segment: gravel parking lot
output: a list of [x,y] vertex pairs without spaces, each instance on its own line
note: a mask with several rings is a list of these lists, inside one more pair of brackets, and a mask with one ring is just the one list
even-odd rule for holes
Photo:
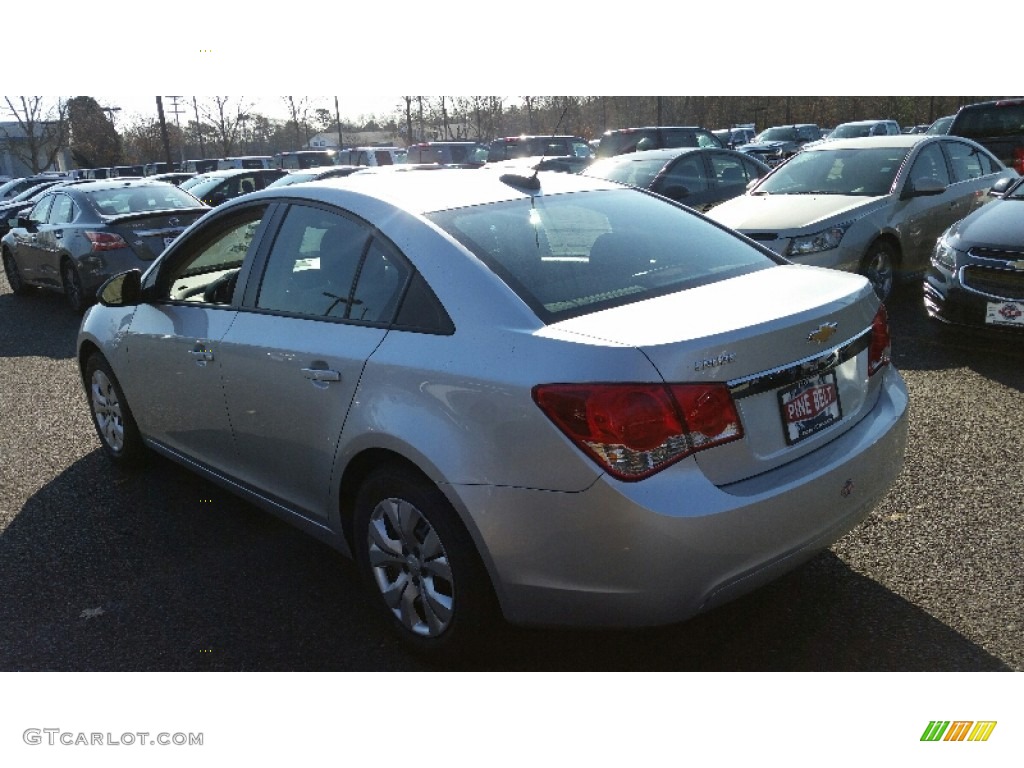
[[[373,614],[350,564],[325,546],[170,463],[156,458],[144,474],[122,474],[104,460],[92,429],[73,357],[78,320],[55,293],[14,297],[0,275],[0,561],[0,670],[415,670],[427,667],[402,649]],[[475,668],[513,670],[1024,670],[1024,480],[1021,439],[1024,422],[1024,352],[1020,338],[963,332],[941,333],[924,318],[918,285],[901,286],[890,305],[895,360],[911,391],[910,438],[905,468],[897,484],[867,521],[809,564],[758,592],[679,626],[632,632],[578,632],[508,629],[485,657],[470,662]]]

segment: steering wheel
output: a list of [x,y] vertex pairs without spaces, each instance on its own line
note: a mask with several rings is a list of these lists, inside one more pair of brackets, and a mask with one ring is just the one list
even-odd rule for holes
[[229,303],[239,271],[235,270],[218,278],[212,282],[204,285],[195,286],[178,295],[177,299],[187,299],[202,294],[205,303]]

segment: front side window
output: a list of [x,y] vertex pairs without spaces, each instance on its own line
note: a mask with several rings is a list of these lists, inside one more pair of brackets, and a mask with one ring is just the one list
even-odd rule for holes
[[158,287],[162,295],[169,300],[225,304],[231,302],[237,277],[243,262],[253,246],[255,235],[266,209],[266,205],[247,208],[192,237],[174,255],[158,279]]
[[916,185],[921,181],[927,179],[935,180],[946,186],[951,182],[944,157],[940,147],[936,142],[924,147],[915,160],[911,168],[910,179],[911,183]]
[[690,195],[706,191],[708,187],[708,181],[703,162],[699,155],[689,153],[671,165],[661,180],[659,185],[660,189],[668,191],[673,187],[684,187]]
[[663,199],[634,190],[621,189],[537,197],[428,214],[429,218],[462,243],[506,282],[543,321],[550,322],[686,289],[772,266],[776,262],[734,235]]
[[29,214],[28,219],[33,223],[37,225],[44,223],[47,219],[48,214],[54,198],[54,195],[48,195],[36,203]]

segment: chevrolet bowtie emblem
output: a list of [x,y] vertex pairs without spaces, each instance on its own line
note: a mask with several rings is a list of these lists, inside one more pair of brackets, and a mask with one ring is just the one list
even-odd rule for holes
[[838,324],[833,322],[820,325],[817,329],[808,334],[807,341],[822,344],[829,340],[837,331]]

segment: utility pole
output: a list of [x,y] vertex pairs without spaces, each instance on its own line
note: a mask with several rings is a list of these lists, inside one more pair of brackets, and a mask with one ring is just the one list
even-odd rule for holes
[[183,167],[185,157],[184,136],[181,132],[179,115],[184,112],[184,108],[179,104],[180,96],[169,96],[168,98],[172,99],[172,104],[173,108],[170,112],[175,115],[176,128],[177,126],[180,142],[180,159]]
[[199,142],[201,158],[205,158],[206,155],[202,133],[202,129],[199,116],[196,97],[193,97],[193,101],[196,123],[196,128]]
[[156,102],[161,133],[162,141],[165,152],[165,160],[170,168],[172,163],[170,146],[162,100],[162,96],[156,96]]
[[336,95],[334,100],[336,115],[336,123],[338,135],[338,146],[340,151],[343,147],[343,140],[342,129],[340,119],[340,114],[338,98]]

